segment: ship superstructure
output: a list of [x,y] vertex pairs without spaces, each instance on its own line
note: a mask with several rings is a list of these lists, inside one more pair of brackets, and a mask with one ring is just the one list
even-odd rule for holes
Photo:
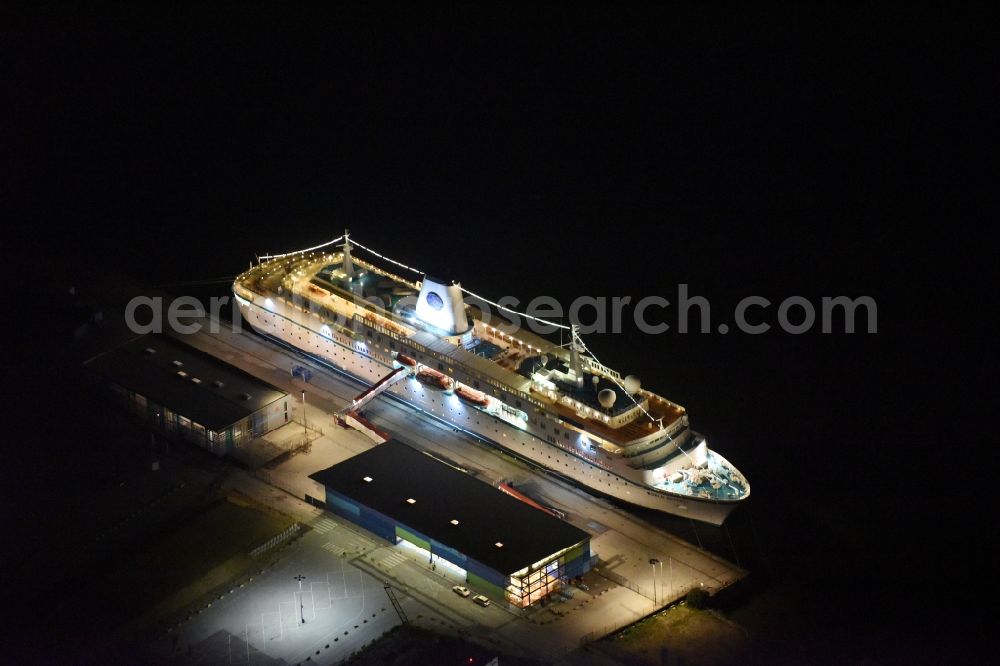
[[[347,235],[306,251],[266,257],[237,278],[233,287],[244,320],[262,333],[273,336],[371,385],[396,372],[383,389],[431,414],[586,488],[634,504],[719,525],[733,508],[750,494],[749,483],[735,467],[708,446],[704,437],[690,429],[687,410],[598,362],[572,326],[546,322],[564,329],[569,343],[559,345],[499,318],[492,320],[479,302],[506,309],[471,293],[457,283],[434,278],[357,243]],[[372,257],[371,261],[355,256],[359,250]],[[406,271],[419,279],[410,280],[397,273]]]

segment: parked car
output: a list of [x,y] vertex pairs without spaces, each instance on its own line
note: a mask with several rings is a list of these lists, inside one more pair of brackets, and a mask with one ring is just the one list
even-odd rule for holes
[[456,585],[451,588],[455,593],[463,597],[468,597],[470,594],[470,590],[464,586]]
[[490,605],[490,600],[485,596],[481,594],[476,595],[472,598],[474,602],[481,606],[486,607]]

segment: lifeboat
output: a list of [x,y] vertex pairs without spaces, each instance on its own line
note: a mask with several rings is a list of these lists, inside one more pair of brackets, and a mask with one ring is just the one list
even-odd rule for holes
[[409,367],[413,368],[416,364],[415,359],[400,353],[397,353],[395,359],[399,364]]
[[487,396],[483,393],[470,388],[464,385],[459,384],[456,389],[455,392],[458,397],[464,401],[478,407],[486,407],[489,403]]
[[451,380],[441,373],[429,368],[424,368],[417,373],[417,379],[434,388],[442,390],[447,390],[451,389]]

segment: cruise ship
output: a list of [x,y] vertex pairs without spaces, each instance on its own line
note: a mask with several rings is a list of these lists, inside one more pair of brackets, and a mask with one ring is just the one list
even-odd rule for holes
[[243,320],[260,333],[276,338],[370,385],[585,489],[635,505],[718,525],[751,493],[747,479],[721,455],[708,447],[705,437],[691,429],[685,408],[645,388],[636,376],[626,376],[600,363],[582,340],[576,327],[545,321],[562,332],[566,344],[555,343],[507,320],[513,312],[462,287],[460,283],[436,278],[365,247],[346,232],[341,237],[310,249],[262,257],[235,280],[233,289]]

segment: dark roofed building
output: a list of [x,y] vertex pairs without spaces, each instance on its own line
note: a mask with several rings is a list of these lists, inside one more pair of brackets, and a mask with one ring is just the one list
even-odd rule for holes
[[86,366],[105,380],[120,400],[131,410],[157,427],[185,438],[221,455],[287,422],[287,394],[270,384],[170,336],[150,334],[139,337],[87,361]]
[[583,574],[590,566],[589,534],[393,439],[309,477],[326,487],[326,508],[395,544],[404,539],[465,570],[470,586],[521,607],[534,603],[554,590],[566,579]]

